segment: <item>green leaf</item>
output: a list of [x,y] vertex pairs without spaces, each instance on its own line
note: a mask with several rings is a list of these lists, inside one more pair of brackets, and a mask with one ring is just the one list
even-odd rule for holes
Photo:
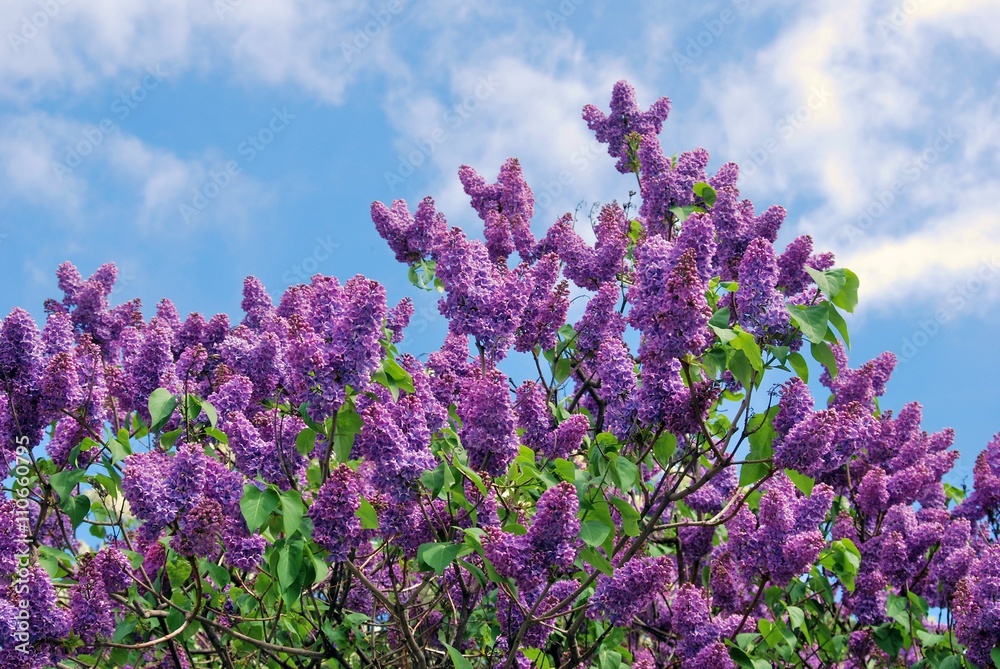
[[751,388],[753,384],[753,374],[754,370],[752,365],[744,352],[739,350],[733,350],[729,358],[728,365],[729,369],[745,388]]
[[172,583],[179,586],[185,584],[191,574],[192,568],[189,562],[175,554],[172,559],[168,560],[166,567],[167,575]]
[[703,211],[700,207],[694,206],[674,206],[669,209],[670,212],[674,214],[679,223],[683,223],[690,214],[699,211]]
[[160,438],[160,445],[165,449],[169,449],[174,445],[177,440],[183,433],[183,429],[177,429],[162,434]]
[[277,575],[279,584],[284,591],[292,588],[298,583],[302,583],[299,579],[303,562],[303,543],[301,538],[296,538],[285,540],[278,553]]
[[100,445],[95,441],[89,437],[84,437],[81,442],[72,448],[68,456],[68,463],[74,467],[78,466],[78,459],[79,453],[88,451],[94,448],[100,448]]
[[653,455],[662,468],[666,469],[666,466],[670,461],[676,450],[677,438],[672,432],[665,432],[654,442],[653,449]]
[[215,427],[208,427],[205,431],[206,435],[211,437],[221,444],[228,445],[229,441],[227,435],[217,428]]
[[835,294],[839,292],[842,282],[835,289],[831,287],[831,283],[825,272],[815,269],[807,264],[803,267],[817,285],[819,289],[828,299],[832,299]]
[[850,348],[850,338],[847,324],[844,318],[833,304],[834,303],[829,303],[829,322],[836,328],[847,347]]
[[795,373],[803,382],[808,383],[809,375],[808,365],[805,359],[800,353],[796,351],[789,354],[788,361]]
[[747,486],[757,482],[769,474],[771,469],[770,461],[773,456],[772,444],[776,434],[773,425],[773,421],[778,409],[777,405],[773,406],[766,412],[756,414],[750,418],[746,429],[751,447],[747,460],[761,460],[765,462],[744,463],[741,468],[739,482],[740,486]]
[[749,486],[759,481],[767,476],[770,472],[770,466],[766,463],[746,463],[741,466],[739,480],[739,486]]
[[724,348],[716,346],[705,353],[702,357],[701,362],[707,373],[710,378],[717,378],[721,372],[727,368],[727,356]]
[[1000,668],[1000,647],[991,649],[990,656],[994,663],[995,667]]
[[562,458],[558,458],[552,461],[552,466],[559,477],[564,481],[571,482],[575,482],[578,470],[580,471],[576,464]]
[[706,206],[710,207],[717,201],[717,195],[715,189],[705,182],[696,182],[693,187],[693,192],[704,201]]
[[825,273],[829,276],[843,277],[843,286],[831,300],[835,304],[849,313],[853,313],[858,301],[858,296],[859,280],[856,274],[850,270],[845,268],[838,268],[840,269],[830,270]]
[[793,304],[786,306],[795,323],[810,342],[815,343],[823,342],[828,330],[829,310],[825,303],[809,306]]
[[150,431],[155,432],[159,431],[166,423],[172,414],[178,403],[177,397],[172,394],[169,390],[162,388],[158,388],[150,394],[148,402],[148,407],[151,418],[151,422]]
[[186,420],[187,420],[193,423],[201,413],[202,408],[200,399],[194,395],[190,394],[184,395]]
[[213,405],[207,401],[202,400],[202,410],[206,415],[209,421],[210,427],[215,428],[217,425],[218,419],[218,415],[217,411]]
[[767,346],[767,350],[771,353],[781,366],[786,364],[790,349],[788,346],[779,346],[771,344]]
[[824,342],[810,344],[811,355],[826,368],[830,377],[835,378],[838,372],[836,360],[828,343]]
[[455,467],[470,480],[472,481],[481,495],[487,496],[487,487],[481,476],[476,472],[467,466],[459,462],[455,462]]
[[371,504],[368,500],[362,497],[360,500],[360,505],[355,514],[362,522],[362,528],[368,530],[377,529],[379,526],[379,522],[375,508]]
[[374,372],[371,376],[372,380],[387,388],[390,392],[394,400],[397,400],[399,396],[399,388],[394,379],[392,379],[384,370],[380,369]]
[[727,344],[734,340],[737,336],[736,331],[727,327],[710,326],[711,328],[719,338],[722,344]]
[[271,486],[262,491],[251,483],[247,483],[244,487],[244,493],[240,503],[241,510],[248,527],[252,533],[263,525],[278,506],[280,499],[278,494]]
[[446,648],[452,661],[453,665],[455,669],[474,669],[473,664],[468,659],[464,657],[460,651],[445,642],[442,642]]
[[621,669],[622,665],[622,654],[616,651],[603,648],[598,655],[598,669]]
[[288,490],[281,493],[282,521],[285,535],[290,536],[299,530],[305,510],[305,508],[300,492],[293,490]]
[[712,316],[709,322],[709,325],[715,328],[730,329],[731,312],[729,307],[725,307],[716,311]]
[[129,443],[127,431],[123,430],[119,432],[125,432],[125,440],[122,441],[120,433],[117,439],[109,440],[107,444],[111,453],[111,460],[112,464],[118,463],[133,453]]
[[611,497],[609,502],[618,510],[622,520],[622,531],[628,536],[638,536],[640,533],[638,522],[641,517],[638,511],[632,505],[629,501],[618,497]]
[[440,576],[451,562],[455,560],[463,550],[467,550],[465,545],[445,542],[436,542],[434,543],[426,543],[419,546],[417,556],[419,562],[434,570]]
[[772,425],[779,408],[778,406],[773,406],[765,412],[755,414],[748,422],[747,429],[748,437],[751,447],[749,459],[767,459],[773,456],[772,444],[777,433]]
[[136,619],[130,619],[122,620],[117,626],[112,638],[112,641],[116,643],[122,643],[135,628],[136,626]]
[[833,572],[849,592],[854,592],[855,577],[858,573],[861,559],[860,552],[852,541],[848,539],[841,539],[831,543],[829,549],[823,552],[819,563]]
[[948,499],[953,501],[957,504],[965,500],[967,494],[966,491],[946,482],[943,485],[944,491]]
[[806,496],[810,496],[816,481],[808,476],[791,469],[784,469],[785,473],[797,488]]
[[337,428],[334,441],[334,450],[337,461],[343,463],[349,460],[355,437],[360,431],[364,422],[352,404],[345,404],[339,411],[337,417]]
[[737,647],[731,646],[727,649],[731,658],[737,665],[743,669],[771,669],[771,664],[764,660],[751,658],[745,651]]
[[597,546],[602,544],[608,536],[612,529],[603,522],[596,520],[589,520],[582,523],[579,536],[588,546]]
[[637,482],[639,478],[639,470],[635,463],[623,456],[616,454],[609,454],[609,458],[610,467],[620,491],[627,492],[631,490]]
[[232,581],[228,569],[208,560],[203,560],[203,565],[216,588],[221,590]]
[[789,616],[789,623],[791,628],[796,629],[801,629],[805,632],[808,631],[805,625],[805,614],[803,610],[796,606],[787,606],[786,611]]
[[758,619],[758,627],[765,643],[772,649],[779,645],[783,640],[780,630],[777,625],[766,619]]
[[746,356],[752,368],[759,373],[763,371],[763,367],[762,354],[758,344],[752,335],[746,332],[741,330],[736,335],[729,343],[734,349],[742,351]]
[[572,372],[572,361],[568,358],[563,357],[557,360],[553,371],[554,379],[557,384],[560,384],[568,378]]
[[594,567],[603,574],[610,576],[614,573],[614,567],[605,557],[600,554],[592,547],[588,547],[579,554],[583,560]]
[[301,455],[307,458],[314,448],[317,436],[317,432],[311,428],[307,427],[300,431],[296,438],[296,448],[300,455]]
[[388,377],[394,381],[396,386],[410,394],[414,393],[414,387],[411,375],[401,366],[394,360],[390,358],[384,358],[382,365],[382,369]]
[[85,477],[86,471],[82,469],[76,469],[74,470],[65,470],[51,476],[49,483],[57,493],[61,501],[69,500],[75,488]]
[[876,645],[892,657],[897,657],[903,646],[903,639],[901,631],[895,627],[892,623],[885,623],[875,629],[873,635]]
[[89,512],[91,507],[90,499],[84,495],[78,495],[73,497],[66,499],[60,505],[70,519],[74,530],[80,525]]

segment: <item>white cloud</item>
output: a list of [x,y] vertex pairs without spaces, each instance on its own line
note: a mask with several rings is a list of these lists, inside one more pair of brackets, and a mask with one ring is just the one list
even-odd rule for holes
[[[974,271],[983,254],[996,250],[996,241],[988,232],[997,214],[980,206],[979,195],[1000,192],[994,157],[986,170],[983,163],[1000,148],[993,122],[997,103],[976,84],[965,63],[990,59],[1000,48],[997,32],[983,28],[998,23],[997,3],[975,1],[911,0],[888,6],[868,0],[850,0],[838,4],[786,6],[783,29],[750,60],[732,64],[703,84],[698,112],[701,122],[683,122],[700,144],[714,148],[713,158],[741,162],[743,191],[763,207],[774,200],[791,207],[790,232],[813,234],[821,248],[832,248],[846,265],[861,268],[866,300],[886,306],[910,285],[941,298],[939,287]],[[897,183],[889,204],[880,207],[880,198]],[[978,195],[974,202],[966,195],[971,185]]]
[[[195,226],[213,225],[241,230],[251,210],[273,203],[273,191],[242,172],[227,179],[224,173],[227,160],[210,152],[198,159],[181,159],[169,150],[150,145],[105,120],[96,124],[82,123],[37,111],[0,120],[0,172],[5,178],[0,185],[0,197],[9,200],[18,199],[53,212],[62,225],[78,227],[110,214],[114,206],[104,201],[109,191],[91,189],[90,180],[96,178],[125,194],[119,202],[131,208],[119,224],[130,230],[151,233],[167,228],[190,233]],[[181,212],[181,204],[195,206],[195,190],[207,196],[203,215],[199,210],[185,218]]]
[[[459,165],[470,164],[489,181],[494,180],[501,164],[509,157],[519,158],[536,199],[535,233],[540,234],[563,213],[574,210],[581,202],[625,201],[636,184],[616,172],[604,146],[598,144],[580,116],[583,105],[591,102],[606,110],[612,86],[629,68],[619,59],[593,59],[582,42],[567,30],[540,32],[531,20],[525,19],[509,31],[493,36],[490,41],[470,46],[456,36],[436,38],[427,50],[445,65],[440,81],[410,80],[392,90],[385,105],[386,116],[399,135],[397,146],[400,158],[391,171],[400,176],[400,161],[427,183],[439,206],[455,223],[472,230],[480,225],[456,176]],[[409,180],[394,184],[397,198],[404,192],[414,196]],[[542,41],[545,49],[534,50],[529,45]],[[647,107],[654,99],[639,99]],[[585,219],[590,209],[580,211]]]
[[111,0],[12,0],[0,16],[1,49],[7,52],[0,60],[0,98],[26,106],[38,100],[86,91],[154,64],[178,71],[221,72],[247,85],[293,85],[326,102],[337,103],[343,100],[344,88],[358,72],[357,64],[345,56],[341,45],[350,43],[358,31],[368,31],[369,39],[363,50],[384,50],[399,14],[358,0],[333,3],[311,0],[277,3],[264,0],[167,0],[151,3],[122,3]]
[[927,301],[943,302],[959,288],[976,281],[983,283],[978,290],[987,289],[982,296],[994,299],[1000,296],[1000,233],[993,207],[981,206],[937,221],[933,225],[902,237],[879,238],[870,240],[864,247],[844,258],[844,264],[852,268],[860,278],[864,304],[871,308],[891,309],[894,301],[911,304],[920,303],[922,308],[927,308]]

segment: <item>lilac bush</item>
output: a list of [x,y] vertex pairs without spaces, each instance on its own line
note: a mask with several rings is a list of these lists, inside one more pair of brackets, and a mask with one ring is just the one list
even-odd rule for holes
[[[424,361],[404,352],[412,299],[389,306],[383,286],[361,275],[342,282],[322,275],[287,289],[276,303],[256,278],[245,280],[242,317],[181,315],[168,299],[147,320],[137,302],[110,304],[117,270],[105,264],[87,279],[68,262],[56,270],[62,299],[47,301],[44,325],[16,308],[0,323],[0,448],[6,496],[0,506],[0,668],[81,667],[310,667],[606,668],[923,667],[1000,666],[1000,434],[978,457],[970,494],[943,481],[957,458],[951,430],[928,434],[916,402],[895,413],[879,408],[896,362],[888,353],[859,365],[849,360],[847,320],[857,303],[858,278],[803,236],[776,248],[785,210],[775,205],[758,212],[737,190],[738,166],[728,162],[711,174],[704,148],[668,156],[659,137],[671,106],[665,97],[643,112],[629,83],[617,83],[608,113],[588,104],[582,116],[622,173],[638,179],[640,202],[606,203],[589,222],[566,214],[535,236],[534,198],[517,159],[505,161],[494,184],[469,165],[458,176],[483,226],[482,239],[450,225],[432,200],[372,204],[372,222],[419,289],[438,290],[448,336]],[[818,405],[808,384],[811,375],[830,392]],[[583,305],[571,323],[571,298]]]

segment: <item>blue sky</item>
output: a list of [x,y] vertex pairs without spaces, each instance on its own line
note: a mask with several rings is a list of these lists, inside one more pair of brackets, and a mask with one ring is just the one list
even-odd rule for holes
[[969,474],[975,455],[1000,427],[1000,400],[995,390],[1000,266],[1000,131],[996,122],[1000,108],[1000,6],[989,0],[919,0],[801,3],[784,0],[728,0],[700,5],[582,0],[494,3],[380,1],[165,0],[158,3],[64,0],[9,0],[0,16],[0,311],[23,305],[41,320],[43,299],[58,296],[53,270],[66,259],[88,274],[108,260],[121,268],[116,300],[141,297],[148,313],[159,297],[170,296],[182,311],[238,313],[243,276],[256,274],[275,296],[316,271],[347,278],[361,272],[385,283],[392,299],[412,295],[418,308],[408,347],[418,354],[438,346],[443,332],[433,296],[415,291],[374,230],[367,213],[371,200],[416,199],[432,193],[452,224],[481,228],[456,179],[457,166],[467,162],[492,179],[505,157],[518,156],[536,193],[535,233],[582,202],[625,200],[634,183],[620,176],[579,117],[586,102],[606,108],[613,82],[625,77],[635,85],[643,106],[666,94],[674,104],[661,139],[669,152],[704,146],[712,156],[711,169],[730,159],[742,164],[741,189],[760,209],[777,202],[790,210],[781,242],[807,232],[862,277],[861,308],[853,320],[855,364],[889,349],[902,358],[883,406],[921,400],[928,430],[956,427],[960,478]]

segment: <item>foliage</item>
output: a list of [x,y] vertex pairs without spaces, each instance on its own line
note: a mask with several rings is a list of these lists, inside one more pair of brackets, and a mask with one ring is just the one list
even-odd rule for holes
[[[494,185],[466,166],[458,176],[484,224],[484,242],[448,225],[429,197],[412,214],[404,201],[372,204],[372,220],[418,288],[439,291],[449,330],[443,346],[422,362],[399,349],[413,309],[408,299],[389,309],[382,286],[360,275],[344,283],[323,275],[287,290],[276,306],[256,278],[245,280],[242,321],[192,314],[183,322],[168,299],[146,321],[137,302],[110,306],[116,270],[107,264],[86,280],[68,263],[56,272],[64,298],[47,302],[43,329],[18,308],[0,326],[0,443],[7,495],[0,507],[0,667],[540,667],[923,667],[1000,666],[996,528],[1000,503],[1000,437],[979,456],[971,495],[941,482],[955,460],[951,432],[925,433],[915,402],[895,415],[878,407],[896,360],[889,353],[851,369],[847,320],[858,301],[858,278],[800,236],[780,253],[773,247],[786,211],[773,206],[759,214],[739,194],[734,163],[708,175],[704,149],[665,157],[658,138],[670,106],[665,98],[641,112],[628,83],[618,82],[608,115],[588,105],[583,116],[623,173],[636,177],[642,203],[606,204],[587,227],[567,213],[537,239],[532,232],[533,198],[516,159],[505,162]],[[497,367],[508,355],[531,375],[517,382]],[[817,408],[808,382],[811,373],[831,395]],[[570,295],[587,305],[571,323]]]

